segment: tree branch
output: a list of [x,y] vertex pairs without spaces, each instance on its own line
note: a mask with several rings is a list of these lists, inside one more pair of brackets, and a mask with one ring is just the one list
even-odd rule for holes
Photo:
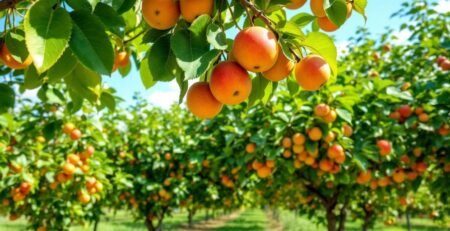
[[251,2],[248,0],[240,0],[241,5],[245,8],[247,8],[251,10],[256,18],[260,18],[269,28],[269,29],[273,31],[278,39],[279,36],[271,21],[261,10],[257,9],[255,5]]
[[19,4],[17,3],[21,2],[25,0],[0,0],[0,11],[2,11],[10,8],[14,8],[16,4]]

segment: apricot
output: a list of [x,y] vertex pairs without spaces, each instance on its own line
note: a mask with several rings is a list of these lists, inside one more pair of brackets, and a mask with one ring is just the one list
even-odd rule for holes
[[27,194],[30,192],[31,188],[31,184],[27,182],[22,182],[20,186],[20,192],[26,195]]
[[306,2],[306,0],[291,0],[290,3],[286,4],[286,8],[293,10],[301,8]]
[[357,183],[360,184],[365,184],[369,182],[370,182],[371,178],[372,178],[372,174],[370,170],[367,171],[363,172],[362,172],[358,175],[357,179]]
[[160,30],[164,30],[169,29],[176,25],[180,15],[180,11],[178,1],[172,0],[142,0],[142,13],[145,20],[151,27]]
[[387,187],[390,183],[390,178],[387,176],[379,179],[378,180],[378,186],[383,187]]
[[213,95],[218,101],[224,104],[230,105],[234,105],[239,104],[246,100],[249,96],[251,92],[252,86],[252,82],[247,71],[240,66],[236,63],[231,61],[227,61],[221,63],[216,66],[212,72],[211,77],[210,84],[210,88]]
[[209,119],[214,117],[219,114],[222,109],[222,105],[213,95],[210,89],[210,85],[205,82],[197,82],[190,87],[187,93],[187,106],[190,112],[196,116],[202,119]]
[[450,70],[450,60],[447,59],[445,60],[442,62],[441,62],[440,66],[443,71],[445,71]]
[[267,79],[273,81],[279,81],[284,79],[289,76],[290,72],[291,73],[295,66],[294,62],[288,59],[285,55],[281,50],[281,48],[277,48],[279,49],[279,54],[276,63],[268,70],[264,72],[263,71],[263,76]]
[[418,175],[416,172],[412,171],[413,172],[408,172],[407,175],[408,180],[412,181],[416,179]]
[[256,145],[253,143],[249,143],[245,146],[247,147],[245,148],[247,153],[251,154],[255,152],[256,148]]
[[264,166],[262,163],[256,160],[252,162],[252,168],[255,170],[257,170]]
[[335,162],[339,164],[343,164],[345,162],[346,158],[345,153],[343,152],[338,152],[338,156],[335,158]]
[[439,67],[440,65],[443,61],[447,60],[447,58],[443,56],[438,56],[437,60],[436,58],[436,63]]
[[450,128],[448,124],[446,124],[442,125],[438,130],[438,133],[442,136],[447,136],[450,132]]
[[72,123],[67,123],[63,125],[63,131],[65,134],[69,134],[76,128],[74,124]]
[[425,123],[429,121],[429,117],[428,114],[424,113],[421,113],[418,117],[419,121]]
[[305,137],[304,135],[300,133],[297,133],[293,135],[292,139],[294,144],[297,145],[303,145],[305,142]]
[[271,31],[265,28],[256,26],[252,26],[244,29],[238,33],[235,39],[232,49],[232,55],[242,67],[249,71],[256,72],[263,72],[267,71],[273,67],[277,61],[279,53],[277,39],[275,34]]
[[319,27],[320,28],[324,31],[328,32],[332,32],[336,31],[339,27],[332,22],[328,17],[318,17],[317,20]]
[[404,181],[406,177],[406,176],[403,170],[398,170],[394,172],[392,177],[393,179],[396,183],[400,183],[404,182]]
[[398,110],[400,114],[403,118],[407,118],[411,116],[413,112],[413,111],[409,105],[404,105],[400,106]]
[[82,134],[80,130],[76,129],[75,129],[70,132],[70,136],[73,141],[79,140],[81,138]]
[[329,65],[321,56],[315,55],[309,55],[301,60],[297,65],[296,63],[295,72],[296,80],[303,89],[307,91],[314,91],[318,90],[321,86],[327,82],[330,77],[331,73],[331,69]]
[[270,168],[274,168],[275,166],[275,161],[273,160],[267,160],[265,164],[266,164],[266,166]]
[[293,148],[294,153],[299,154],[303,152],[304,150],[304,146],[302,145],[294,145]]
[[80,157],[78,155],[74,154],[69,154],[67,157],[67,162],[72,164],[74,165],[78,164],[79,160],[80,162]]
[[379,149],[380,155],[385,156],[389,155],[390,154],[392,150],[392,146],[390,142],[386,140],[378,140],[377,143],[377,145]]
[[315,127],[313,128],[308,131],[308,135],[311,140],[313,141],[317,141],[321,139],[322,137],[322,132],[319,127]]
[[282,140],[282,146],[285,148],[291,148],[292,146],[292,140],[288,137],[284,137]]
[[314,165],[315,161],[314,157],[310,156],[307,156],[306,160],[305,158],[305,164],[310,166]]
[[329,143],[333,142],[335,140],[336,136],[334,132],[330,131],[325,137],[324,140]]
[[414,156],[419,157],[422,155],[422,149],[419,147],[417,147],[413,149],[413,152]]
[[326,15],[326,13],[324,7],[324,0],[311,0],[310,3],[311,10],[315,16],[320,17],[325,17]]
[[267,167],[268,166],[264,166],[260,168],[257,171],[257,175],[261,178],[266,178],[270,176],[272,172],[271,168]]
[[346,137],[351,137],[353,133],[353,131],[352,127],[347,124],[344,124],[342,128],[343,132],[343,135]]
[[89,203],[89,202],[91,198],[89,197],[91,196],[85,193],[79,193],[78,200],[79,198],[80,203],[85,204]]
[[0,54],[0,58],[6,66],[10,67],[8,68],[19,70],[21,69],[25,69],[32,64],[32,60],[31,56],[28,56],[23,63],[20,62],[14,59],[14,58],[7,47],[6,43],[4,43],[1,45]]
[[331,109],[330,108],[329,106],[323,103],[319,104],[315,107],[314,112],[315,115],[321,117],[323,117],[329,114]]
[[332,170],[333,166],[333,164],[330,160],[326,159],[322,159],[319,163],[319,166],[320,170],[325,171],[323,172],[328,172]]
[[63,172],[68,175],[73,175],[75,173],[76,169],[75,165],[74,165],[70,163],[65,163],[67,164],[64,164],[63,168]]
[[345,156],[344,150],[342,146],[338,144],[335,144],[328,148],[327,153],[328,158],[333,159],[335,159],[341,156]]
[[301,168],[302,164],[300,160],[294,160],[294,168],[297,169]]
[[121,52],[117,52],[115,56],[113,68],[113,72],[119,68],[125,67],[128,66],[129,62],[130,62],[129,57],[129,53],[125,51],[119,51]]
[[331,110],[330,113],[328,113],[325,117],[324,115],[323,120],[327,123],[333,123],[337,118],[337,114],[335,110]]
[[190,23],[192,23],[195,19],[201,15],[202,15],[206,14],[211,16],[213,11],[214,4],[214,0],[180,0],[180,8],[181,14],[186,21]]
[[170,153],[166,153],[164,156],[165,160],[169,161],[173,158],[172,157]]
[[399,120],[401,117],[400,113],[397,111],[393,111],[395,112],[391,112],[389,115],[389,118],[396,120]]
[[291,158],[292,154],[293,153],[289,150],[284,150],[282,154],[283,157],[287,159]]

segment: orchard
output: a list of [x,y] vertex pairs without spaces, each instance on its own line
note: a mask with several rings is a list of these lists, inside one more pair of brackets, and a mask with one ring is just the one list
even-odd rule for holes
[[[356,16],[362,27],[369,20],[378,20],[367,14],[368,0],[111,0],[0,0],[0,17],[3,24],[0,42],[0,214],[0,231],[20,222],[26,230],[113,230],[101,225],[110,222],[110,214],[126,214],[131,224],[126,230],[172,230],[166,225],[180,214],[186,218],[174,228],[194,230],[202,216],[213,222],[247,214],[254,209],[285,230],[303,230],[301,226],[291,227],[285,221],[288,216],[315,224],[306,230],[383,230],[404,225],[405,230],[418,230],[413,221],[431,223],[431,230],[447,230],[450,226],[450,12],[437,11],[435,1],[417,0],[404,2],[391,19],[405,21],[399,28],[387,29],[381,34],[371,34],[371,27],[353,28],[350,20]],[[126,101],[107,83],[114,77],[130,81],[137,77],[145,89],[153,89],[162,83],[175,82],[179,88],[178,103],[167,109],[155,107],[139,94]],[[345,50],[338,49],[333,34],[345,29],[352,32]],[[407,31],[407,41],[401,41],[396,35]],[[261,230],[254,228],[236,228],[233,230]]]

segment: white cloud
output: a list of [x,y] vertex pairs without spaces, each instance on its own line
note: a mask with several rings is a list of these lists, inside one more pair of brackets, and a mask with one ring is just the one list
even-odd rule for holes
[[405,30],[401,30],[403,31],[398,31],[393,33],[393,37],[396,37],[396,39],[392,40],[392,43],[395,45],[403,45],[408,42],[409,37],[412,35],[411,31]]
[[159,107],[165,109],[169,109],[173,104],[178,102],[180,91],[179,87],[175,81],[171,81],[173,82],[165,83],[157,83],[161,85],[162,86],[150,90],[150,92],[147,98],[149,102],[152,106]]
[[439,0],[437,6],[435,8],[436,11],[440,13],[446,13],[450,11],[450,1],[448,0]]

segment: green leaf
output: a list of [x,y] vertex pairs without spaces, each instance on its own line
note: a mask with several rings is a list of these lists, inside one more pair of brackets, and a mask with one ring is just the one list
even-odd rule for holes
[[[248,107],[252,106],[256,103],[262,100],[266,93],[266,89],[272,87],[269,80],[260,75],[257,75],[256,77],[252,79],[252,86],[251,93],[248,100]],[[271,94],[271,89],[270,92]]]
[[295,24],[300,27],[304,27],[311,23],[316,17],[310,14],[306,13],[300,13],[292,17],[289,21]]
[[67,46],[72,32],[72,25],[69,14],[62,8],[58,7],[56,0],[41,0],[32,5],[25,16],[24,23],[26,43],[28,50],[30,53],[36,68],[39,73],[43,73],[56,63],[63,53]]
[[120,14],[121,14],[129,10],[133,7],[136,2],[136,0],[112,0],[112,5],[115,10]]
[[102,92],[101,96],[100,97],[101,104],[107,106],[110,111],[114,111],[116,106],[116,102],[114,96],[107,92]]
[[354,0],[353,2],[353,6],[354,10],[362,15],[367,22],[367,17],[365,13],[365,10],[367,6],[367,0]]
[[98,3],[95,8],[94,13],[101,21],[106,28],[108,28],[108,30],[122,38],[124,37],[125,27],[125,20],[111,7],[110,6],[103,3]]
[[297,82],[293,73],[291,73],[286,80],[287,80],[287,85],[289,93],[293,96],[298,93],[299,89],[300,89],[299,86],[298,82]]
[[188,81],[184,80],[183,75],[179,74],[176,79],[178,84],[180,88],[179,103],[180,105],[183,101],[183,99],[187,92],[188,88]]
[[103,25],[98,18],[87,11],[83,10],[84,11],[75,11],[71,13],[71,15],[73,22],[73,30],[72,37],[70,41],[70,47],[81,63],[91,70],[101,74],[109,75],[112,71],[114,59],[114,52],[111,43]]
[[351,124],[352,122],[352,116],[350,112],[344,109],[338,108],[336,110],[337,115],[342,119],[348,123]]
[[159,39],[167,34],[170,30],[159,30],[151,28],[144,34],[142,41],[142,43],[154,43]]
[[101,82],[101,76],[98,74],[86,68],[80,64],[77,64],[72,73],[64,77],[65,82],[69,90],[73,92],[77,97],[85,98],[92,102],[96,102],[99,97],[98,93],[96,91],[99,86],[100,86]]
[[300,44],[307,47],[313,52],[323,57],[330,66],[333,76],[337,76],[337,50],[335,45],[332,39],[327,35],[323,33],[319,32],[312,32],[307,35],[306,39],[300,42]]
[[397,98],[409,101],[415,100],[414,99],[410,93],[405,91],[403,92],[398,89],[394,87],[389,87],[386,89],[386,93],[391,96],[397,97]]
[[66,0],[67,4],[74,10],[87,10],[92,11],[92,5],[86,0]]
[[328,0],[324,2],[327,16],[335,25],[339,26],[343,25],[347,18],[347,4],[346,0]]
[[24,88],[29,90],[37,88],[43,84],[43,78],[39,74],[34,66],[30,66],[25,72],[24,77],[24,81],[23,86]]
[[25,37],[25,32],[22,30],[18,28],[14,29],[16,30],[11,30],[6,34],[5,39],[6,45],[11,54],[14,59],[22,63],[29,57],[29,53],[26,46]]
[[140,72],[141,80],[145,88],[148,89],[152,87],[155,83],[155,81],[153,81],[153,77],[150,71],[148,57],[146,57],[142,60],[139,71]]
[[226,50],[228,46],[227,45],[226,37],[225,33],[221,30],[219,26],[213,23],[212,23],[208,26],[207,31],[207,40],[215,49],[222,50]]
[[175,78],[174,71],[176,67],[176,61],[170,47],[170,36],[164,36],[157,41],[151,48],[148,55],[148,66],[153,77],[153,81],[170,81]]
[[67,75],[71,73],[76,66],[78,62],[77,59],[69,48],[65,50],[65,51],[61,58],[58,61],[47,73],[47,75],[49,83],[57,83]]
[[0,114],[7,112],[9,108],[14,108],[15,102],[15,94],[14,90],[7,85],[5,84],[0,84]]

